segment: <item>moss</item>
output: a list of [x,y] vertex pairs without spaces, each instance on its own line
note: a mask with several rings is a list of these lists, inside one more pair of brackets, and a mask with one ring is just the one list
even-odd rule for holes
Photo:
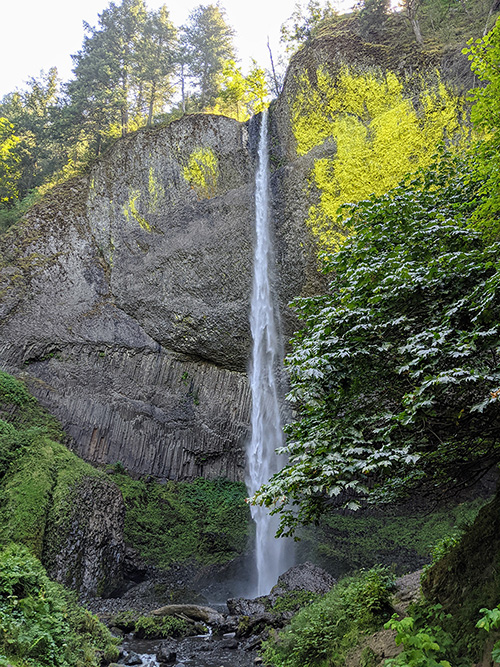
[[125,537],[139,552],[144,559],[162,567],[167,567],[173,563],[194,561],[205,564],[227,562],[246,550],[251,525],[249,509],[245,502],[246,490],[243,484],[221,479],[213,481],[198,479],[193,482],[169,482],[163,484],[150,480],[134,480],[125,474],[114,474],[113,478],[122,491],[126,507],[125,526]]
[[199,148],[190,155],[187,166],[183,168],[183,176],[186,181],[194,191],[199,199],[207,199],[213,197],[217,194],[217,190],[219,171],[218,160],[213,150],[209,148]]
[[[67,524],[71,513],[73,492],[81,479],[104,475],[80,459],[56,439],[65,440],[65,436],[57,420],[39,405],[23,384],[8,374],[0,373],[0,455],[4,464],[1,479],[0,496],[0,543],[16,542],[26,545],[34,555],[41,558],[44,547],[44,539],[49,513],[58,530],[54,532],[63,540],[66,531],[70,528]],[[57,544],[53,543],[50,548],[57,550]]]
[[154,639],[173,638],[180,638],[192,635],[201,634],[206,632],[206,627],[198,623],[191,623],[184,619],[170,616],[163,617],[151,616],[140,616],[135,623],[134,635],[138,638]]
[[158,212],[159,207],[165,196],[165,192],[164,188],[161,184],[157,179],[154,172],[154,168],[150,165],[148,176],[148,184],[149,202],[148,207],[149,211],[154,213]]
[[414,78],[411,85],[402,82],[394,72],[382,72],[375,70],[359,72],[344,66],[334,75],[322,66],[313,74],[301,73],[292,105],[292,127],[299,155],[304,155],[321,145],[328,156],[316,158],[309,179],[310,194],[315,201],[309,210],[308,225],[329,249],[338,249],[348,232],[338,208],[343,204],[368,198],[371,194],[380,195],[396,185],[404,175],[429,164],[440,142],[459,142],[464,133],[460,125],[465,102],[445,87],[437,73],[423,77]]
[[432,604],[439,603],[451,616],[446,629],[455,636],[456,640],[475,654],[475,659],[479,659],[484,639],[474,628],[480,617],[479,610],[484,607],[493,608],[500,602],[500,493],[493,501],[482,508],[474,522],[465,533],[460,542],[428,570],[422,584],[423,593]]
[[328,569],[339,574],[346,573],[354,569],[370,567],[377,563],[394,566],[402,573],[418,568],[430,561],[434,546],[444,537],[456,535],[472,523],[486,500],[479,498],[473,501],[429,512],[389,511],[373,513],[358,512],[344,515],[334,514],[325,517],[318,527],[304,529],[298,547],[301,558],[312,558]]
[[144,217],[140,215],[137,206],[141,196],[140,190],[131,190],[128,201],[124,204],[122,210],[123,214],[128,221],[132,218],[139,224],[142,229],[148,232],[152,232],[152,227]]

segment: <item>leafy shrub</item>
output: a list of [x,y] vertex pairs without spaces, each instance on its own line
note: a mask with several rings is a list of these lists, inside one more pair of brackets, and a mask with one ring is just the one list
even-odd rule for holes
[[396,658],[385,661],[386,667],[450,667],[450,663],[445,658],[445,654],[453,650],[454,642],[450,634],[442,628],[450,616],[444,612],[443,607],[439,604],[432,606],[424,603],[415,607],[412,615],[399,619],[398,615],[394,614],[384,627],[396,631],[395,643],[403,646],[403,650]]
[[478,203],[478,184],[470,176],[474,158],[462,159],[446,153],[431,167],[384,195],[348,207],[353,235],[340,252],[327,258],[333,278],[329,294],[301,299],[295,303],[307,327],[296,335],[294,350],[288,357],[291,379],[290,399],[298,409],[299,419],[287,428],[290,436],[284,449],[291,461],[256,495],[256,500],[282,513],[282,528],[293,530],[297,523],[313,523],[326,508],[344,503],[349,510],[358,508],[360,497],[375,502],[393,500],[425,486],[434,492],[439,486],[450,489],[465,478],[470,484],[499,460],[500,397],[497,352],[499,337],[498,319],[494,315],[500,304],[500,274],[498,268],[499,244],[486,245],[480,234],[470,227],[469,220]]
[[[106,628],[92,615],[78,606],[71,595],[61,586],[49,580],[42,565],[24,547],[12,545],[0,553],[0,626],[2,630],[0,637],[0,652],[14,661],[21,661],[34,667],[89,667],[97,667],[105,655],[109,659],[116,659],[118,654],[115,642]],[[84,654],[87,661],[81,661]]]
[[271,609],[273,613],[280,613],[292,611],[295,611],[300,608],[313,603],[320,597],[318,594],[308,591],[296,590],[298,591],[290,591],[277,599]]
[[[479,610],[483,615],[476,625],[477,628],[485,630],[486,632],[490,632],[494,630],[498,630],[500,627],[500,605],[492,609],[482,608]],[[494,643],[491,655],[492,661],[498,663],[500,662],[500,639]]]
[[361,571],[357,575],[343,579],[328,593],[319,600],[299,611],[285,629],[278,634],[272,635],[263,645],[263,657],[265,662],[280,667],[321,667],[334,664],[341,664],[348,651],[352,648],[363,633],[377,630],[387,618],[390,612],[390,593],[392,578],[384,568],[375,568],[368,571]]

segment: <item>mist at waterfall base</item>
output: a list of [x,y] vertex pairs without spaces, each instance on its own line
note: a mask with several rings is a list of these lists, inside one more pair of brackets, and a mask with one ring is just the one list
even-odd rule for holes
[[[272,287],[274,263],[269,214],[270,209],[269,194],[268,117],[265,110],[261,115],[257,168],[255,182],[255,229],[256,233],[250,320],[253,344],[249,377],[252,397],[251,438],[247,448],[247,475],[246,482],[249,494],[253,495],[283,464],[275,450],[284,444],[280,409],[280,390],[278,380],[281,375],[282,345],[279,323],[279,314]],[[279,522],[279,516],[271,516],[267,508],[259,506],[250,506],[256,530],[255,549],[256,582],[252,597],[268,594],[277,581],[279,575],[293,564],[293,542],[275,537]]]

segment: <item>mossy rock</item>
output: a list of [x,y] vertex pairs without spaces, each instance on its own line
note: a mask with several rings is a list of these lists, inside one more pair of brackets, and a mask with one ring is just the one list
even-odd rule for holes
[[500,496],[498,492],[494,500],[482,508],[473,524],[465,533],[459,544],[429,569],[422,583],[422,589],[426,598],[432,602],[442,604],[445,610],[452,615],[453,622],[460,630],[460,634],[473,634],[476,623],[480,616],[479,610],[484,607],[492,608],[500,602]]

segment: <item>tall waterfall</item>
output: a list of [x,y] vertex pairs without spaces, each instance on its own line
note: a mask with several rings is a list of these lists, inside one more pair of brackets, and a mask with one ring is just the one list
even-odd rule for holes
[[[278,470],[278,459],[274,451],[283,444],[276,372],[281,360],[281,349],[276,305],[273,301],[271,283],[273,254],[269,226],[269,168],[267,130],[267,111],[261,116],[261,124],[255,187],[256,237],[250,321],[253,343],[250,377],[252,400],[252,437],[247,449],[248,465],[247,486],[251,495]],[[267,594],[283,571],[285,563],[285,540],[274,538],[279,522],[278,517],[270,515],[266,508],[252,505],[252,516],[256,525],[257,596]]]

